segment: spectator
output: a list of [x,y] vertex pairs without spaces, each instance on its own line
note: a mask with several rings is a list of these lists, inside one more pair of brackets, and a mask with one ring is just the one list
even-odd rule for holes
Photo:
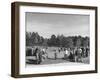
[[55,49],[54,57],[55,61],[57,58],[57,53]]
[[42,55],[39,49],[37,48],[36,47],[34,54],[35,57],[36,55],[36,63],[39,64],[40,64],[40,63],[42,60]]
[[78,48],[75,53],[75,62],[82,62],[81,56],[82,58],[81,54],[82,56],[82,52],[81,48]]
[[66,59],[67,60],[70,54],[68,49],[65,50],[64,59]]

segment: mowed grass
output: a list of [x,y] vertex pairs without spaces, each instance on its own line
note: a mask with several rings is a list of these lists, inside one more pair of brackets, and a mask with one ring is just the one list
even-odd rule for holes
[[59,58],[64,58],[65,51],[59,51],[61,52],[58,51],[59,47],[48,47],[48,50],[47,48],[46,52],[48,56],[48,58],[55,58],[55,54],[55,52],[57,56],[56,57]]

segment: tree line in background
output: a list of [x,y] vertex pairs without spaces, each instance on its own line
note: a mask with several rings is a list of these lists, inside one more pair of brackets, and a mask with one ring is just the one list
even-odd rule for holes
[[69,48],[78,47],[89,47],[89,37],[75,36],[69,36],[67,37],[63,35],[57,35],[57,36],[53,34],[53,36],[52,34],[50,38],[44,38],[41,36],[36,32],[26,32],[26,46],[37,46],[35,45],[40,46],[48,46],[63,47]]

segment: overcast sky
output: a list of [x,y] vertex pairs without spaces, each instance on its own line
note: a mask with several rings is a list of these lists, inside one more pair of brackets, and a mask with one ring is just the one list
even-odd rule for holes
[[63,15],[65,14],[59,14],[43,13],[31,13],[27,12],[26,15],[26,31],[29,32],[38,32],[40,36],[43,36],[45,38],[51,38],[49,37],[53,34],[58,35],[59,33],[59,35],[63,34],[65,36],[76,36],[74,35],[79,36],[77,35],[85,36],[89,36],[89,31],[90,33],[89,28],[89,16],[87,15],[79,15],[67,14]]

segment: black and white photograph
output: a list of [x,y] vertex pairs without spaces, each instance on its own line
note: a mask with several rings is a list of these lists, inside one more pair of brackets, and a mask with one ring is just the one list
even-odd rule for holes
[[26,67],[31,66],[38,65],[58,65],[59,67],[59,64],[71,65],[89,64],[90,64],[90,29],[89,31],[90,23],[90,16],[88,15],[70,14],[63,14],[55,13],[57,14],[51,13],[40,13],[26,12],[25,15],[26,40]]
[[65,75],[78,74],[93,73],[97,73],[97,7],[93,6],[70,5],[52,4],[36,3],[18,2],[14,2],[16,3],[12,3],[12,54],[11,59],[12,57],[12,76],[17,77],[33,77],[46,76]]

